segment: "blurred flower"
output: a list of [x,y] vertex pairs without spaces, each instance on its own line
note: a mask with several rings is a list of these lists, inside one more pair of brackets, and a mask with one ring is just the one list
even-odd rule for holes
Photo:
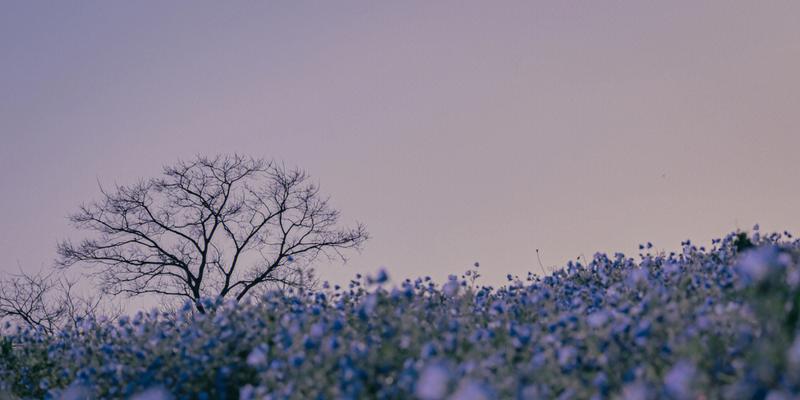
[[266,344],[261,344],[252,350],[247,357],[246,362],[249,365],[253,367],[257,367],[265,365],[267,362],[267,356],[268,348]]
[[587,322],[590,327],[594,328],[598,328],[604,325],[608,319],[608,315],[605,312],[600,311],[590,314],[587,318]]
[[92,398],[90,390],[86,386],[74,383],[64,390],[58,398],[61,400],[88,400]]
[[255,397],[255,388],[251,385],[248,384],[240,388],[239,393],[239,399],[242,400],[253,400]]
[[155,387],[146,390],[135,395],[130,400],[171,400],[173,397],[167,390],[162,387]]
[[648,400],[648,390],[647,385],[641,382],[635,382],[624,386],[622,392],[622,398],[626,400]]
[[488,400],[492,398],[489,391],[483,386],[471,380],[462,380],[455,392],[449,397],[449,400]]
[[757,283],[763,281],[777,265],[778,257],[779,253],[777,248],[773,246],[765,246],[759,248],[750,250],[744,253],[741,259],[738,263],[736,267],[738,271],[751,281]]
[[674,398],[681,399],[690,399],[692,394],[691,385],[693,379],[696,373],[696,369],[694,365],[687,361],[680,361],[671,368],[664,378],[664,384],[668,393],[670,393]]
[[442,291],[445,296],[450,297],[455,297],[459,290],[459,285],[456,279],[450,279],[448,282],[443,285]]
[[[237,303],[209,297],[201,301],[204,313],[192,312],[198,306],[189,301],[176,313],[156,310],[118,319],[85,318],[53,335],[8,323],[0,344],[0,391],[14,389],[18,398],[132,398],[141,389],[160,385],[162,395],[179,398],[215,399],[227,396],[255,399],[302,398],[322,393],[337,398],[428,398],[432,399],[535,398],[749,398],[769,396],[775,400],[795,393],[800,379],[800,338],[794,313],[800,277],[795,260],[800,259],[800,241],[791,242],[767,234],[747,252],[738,250],[735,233],[714,241],[710,250],[684,242],[684,252],[650,254],[637,260],[621,255],[595,254],[592,259],[573,262],[547,276],[523,281],[515,278],[499,287],[467,285],[462,277],[477,277],[477,269],[438,283],[429,278],[407,279],[392,288],[364,285],[360,279],[345,288],[335,285],[319,290],[271,290],[251,300]],[[665,368],[664,363],[689,354],[697,364],[685,359]],[[741,284],[758,281],[770,283],[753,290]],[[380,271],[371,278],[373,283],[382,280]],[[724,376],[724,383],[707,377]]]
[[415,389],[416,396],[421,400],[436,400],[444,398],[447,392],[449,377],[449,373],[444,367],[437,365],[428,365],[422,372],[419,379],[416,384]]
[[380,284],[385,282],[388,281],[388,275],[385,269],[381,268],[378,272],[378,273],[375,279],[375,282]]

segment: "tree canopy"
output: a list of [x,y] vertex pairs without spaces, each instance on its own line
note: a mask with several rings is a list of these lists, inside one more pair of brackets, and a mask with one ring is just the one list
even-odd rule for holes
[[69,218],[76,227],[96,234],[77,243],[67,239],[58,245],[58,264],[63,267],[85,262],[99,278],[105,291],[114,294],[154,294],[187,298],[195,302],[202,311],[199,301],[204,296],[243,298],[255,289],[275,285],[303,286],[303,273],[320,255],[345,260],[343,250],[361,248],[368,235],[363,224],[357,223],[352,227],[339,227],[339,214],[320,193],[318,185],[310,182],[308,174],[300,169],[290,169],[275,162],[238,155],[211,157],[198,156],[190,161],[180,161],[164,168],[161,176],[108,190],[101,187],[102,199],[82,206]]

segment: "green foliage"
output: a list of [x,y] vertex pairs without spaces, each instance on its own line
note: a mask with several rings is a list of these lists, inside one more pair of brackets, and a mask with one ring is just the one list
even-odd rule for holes
[[738,232],[735,237],[734,241],[734,245],[738,253],[739,252],[743,252],[754,247],[753,243],[748,236],[746,232]]

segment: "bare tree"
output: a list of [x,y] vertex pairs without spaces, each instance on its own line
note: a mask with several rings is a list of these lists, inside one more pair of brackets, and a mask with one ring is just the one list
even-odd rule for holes
[[122,308],[119,303],[115,302],[103,293],[87,294],[80,295],[76,294],[77,290],[77,280],[62,277],[58,281],[58,296],[60,303],[64,310],[63,319],[61,326],[71,325],[76,328],[81,320],[96,319],[101,316],[105,317],[108,320],[116,320],[123,312]]
[[305,269],[320,255],[345,259],[342,250],[360,247],[368,236],[362,223],[350,228],[338,228],[339,212],[330,207],[327,199],[320,195],[318,185],[309,182],[308,175],[300,169],[289,169],[266,160],[234,155],[209,158],[201,156],[163,168],[163,176],[106,191],[101,186],[102,200],[81,207],[70,219],[77,228],[96,232],[97,236],[75,243],[68,240],[58,245],[59,264],[66,267],[81,262],[91,264],[109,293],[130,295],[151,294],[189,298],[203,311],[199,301],[204,296],[244,298],[255,288],[276,284],[299,284],[286,279],[296,276],[287,272]]
[[93,296],[82,296],[75,293],[76,281],[59,275],[54,272],[33,274],[22,271],[0,282],[0,318],[9,318],[32,328],[38,328],[49,334],[68,325],[76,326],[81,319],[96,318],[101,311],[108,311],[102,305],[104,299],[101,295]]
[[48,333],[52,333],[58,326],[63,317],[65,310],[53,296],[57,283],[50,274],[37,274],[33,275],[22,272],[5,280],[0,286],[0,317],[13,319],[33,328],[40,328]]

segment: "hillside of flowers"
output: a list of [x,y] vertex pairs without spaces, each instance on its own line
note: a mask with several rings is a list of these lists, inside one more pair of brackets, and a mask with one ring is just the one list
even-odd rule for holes
[[573,262],[547,276],[510,277],[502,287],[482,286],[477,265],[462,275],[438,283],[426,278],[393,283],[383,271],[371,277],[360,277],[343,287],[325,285],[316,292],[268,293],[256,301],[240,304],[206,299],[207,314],[197,313],[191,303],[173,314],[154,310],[111,321],[86,320],[53,336],[30,330],[12,330],[4,335],[0,351],[0,389],[12,398],[265,399],[590,399],[754,399],[790,399],[800,395],[800,242],[788,234],[760,234],[756,228],[750,235],[735,233],[713,240],[710,249],[684,242],[680,252],[662,254],[646,243],[637,257],[597,254],[588,263]]

